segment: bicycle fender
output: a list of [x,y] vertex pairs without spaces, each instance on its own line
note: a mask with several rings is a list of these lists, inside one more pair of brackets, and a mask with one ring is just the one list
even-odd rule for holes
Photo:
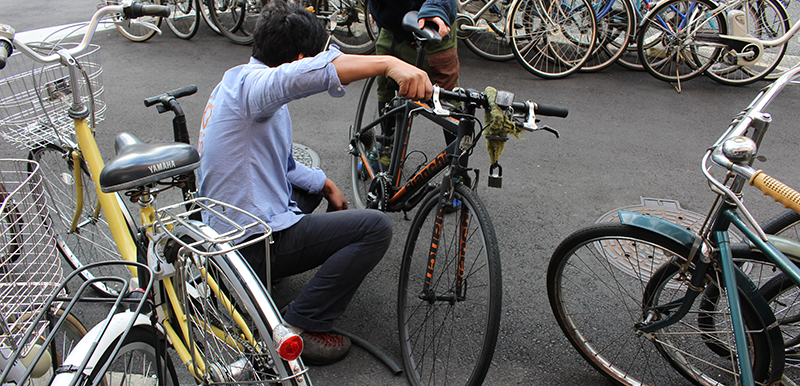
[[621,223],[628,225],[634,226],[657,233],[685,246],[691,250],[694,245],[699,245],[700,240],[699,236],[688,230],[668,221],[658,218],[635,212],[621,210],[618,212]]
[[[774,235],[767,235],[768,241],[788,258],[796,263],[800,261],[800,243]],[[761,252],[754,244],[748,243],[753,251]]]
[[[105,321],[102,321],[92,328],[78,343],[72,350],[57,371],[59,372],[53,379],[53,385],[70,385],[72,381],[76,376],[80,376],[77,372],[81,364],[85,359],[94,342],[98,341],[96,348],[89,354],[90,356],[82,375],[84,377],[89,376],[96,366],[107,349],[114,344],[116,340],[124,334],[127,327],[136,313],[128,311],[114,315],[103,333]],[[132,326],[146,325],[151,326],[152,324],[148,316],[139,313]]]

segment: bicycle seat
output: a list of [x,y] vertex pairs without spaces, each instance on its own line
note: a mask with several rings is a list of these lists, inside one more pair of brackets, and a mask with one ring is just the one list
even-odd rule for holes
[[114,145],[117,156],[105,165],[99,176],[101,190],[106,193],[110,193],[135,188],[167,178],[194,170],[199,166],[200,157],[196,149],[192,145],[181,143],[164,143],[152,144],[144,143],[131,133],[121,133],[116,137]]
[[402,25],[405,30],[414,33],[419,40],[439,44],[442,42],[442,38],[436,29],[431,27],[432,23],[428,24],[422,29],[419,28],[418,17],[418,11],[410,11],[405,14],[402,20]]

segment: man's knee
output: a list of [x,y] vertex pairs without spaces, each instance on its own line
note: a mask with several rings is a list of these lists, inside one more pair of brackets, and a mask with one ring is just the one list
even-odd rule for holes
[[366,223],[369,224],[367,236],[376,240],[386,241],[387,245],[391,241],[392,235],[392,225],[389,216],[383,212],[375,210],[365,210]]

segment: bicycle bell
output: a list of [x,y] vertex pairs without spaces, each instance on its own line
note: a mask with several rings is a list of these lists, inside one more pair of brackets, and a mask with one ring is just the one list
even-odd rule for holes
[[732,163],[743,164],[748,162],[757,154],[757,147],[754,141],[747,137],[741,136],[737,136],[725,140],[722,145],[722,152]]

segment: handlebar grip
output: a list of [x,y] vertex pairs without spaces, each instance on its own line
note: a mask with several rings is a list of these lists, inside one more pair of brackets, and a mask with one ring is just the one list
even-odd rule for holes
[[569,111],[566,107],[551,105],[542,104],[536,103],[534,109],[536,113],[541,115],[558,117],[565,118],[568,116]]
[[0,69],[4,68],[6,64],[6,59],[10,56],[13,51],[13,47],[10,42],[4,39],[0,39]]
[[143,5],[138,3],[134,3],[129,6],[124,8],[123,12],[126,19],[133,19],[138,18],[144,16],[149,16],[170,17],[170,11],[168,7],[159,5]]
[[759,170],[753,175],[749,181],[750,185],[755,186],[759,189],[766,195],[772,197],[775,201],[780,203],[796,212],[800,213],[800,193],[768,175],[761,170]]
[[169,92],[148,98],[144,99],[144,104],[146,107],[150,107],[160,102],[165,97],[171,96],[177,99],[186,96],[191,95],[197,92],[197,85],[190,85]]

